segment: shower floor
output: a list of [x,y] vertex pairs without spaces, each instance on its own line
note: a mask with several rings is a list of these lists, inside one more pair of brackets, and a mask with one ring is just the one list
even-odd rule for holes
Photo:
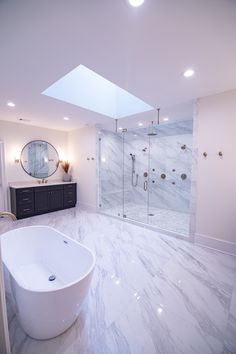
[[[188,213],[179,212],[171,210],[153,207],[149,207],[149,210],[147,210],[147,206],[131,203],[126,203],[124,209],[124,215],[126,215],[126,218],[129,219],[155,226],[161,229],[171,231],[182,235],[189,236],[189,232],[190,216]],[[106,209],[101,209],[104,213],[115,216],[123,216],[123,210],[122,206],[115,206],[117,207]],[[151,216],[146,215],[151,213]]]

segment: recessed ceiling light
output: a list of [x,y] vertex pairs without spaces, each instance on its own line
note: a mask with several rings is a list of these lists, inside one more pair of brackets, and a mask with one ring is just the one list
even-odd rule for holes
[[129,0],[130,5],[134,7],[137,7],[141,6],[144,2],[144,0]]
[[69,117],[63,117],[65,118],[63,119],[68,121],[69,119]]
[[143,123],[139,122],[141,123],[138,124],[140,127],[143,126]]
[[7,102],[7,106],[10,107],[15,107],[15,104],[12,102]]
[[168,121],[170,119],[168,117],[164,117],[163,120],[164,121]]
[[183,76],[184,74],[184,77],[188,78],[193,76],[195,72],[194,71],[193,69],[188,69],[184,72]]

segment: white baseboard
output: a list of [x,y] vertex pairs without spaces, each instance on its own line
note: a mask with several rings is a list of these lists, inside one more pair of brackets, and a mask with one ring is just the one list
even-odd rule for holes
[[236,256],[236,243],[233,243],[231,242],[218,239],[206,235],[200,234],[195,234],[194,240],[194,244],[195,243],[205,247],[209,248],[228,254],[235,256]]
[[96,212],[97,210],[96,206],[85,203],[78,203],[78,207],[83,210],[91,212]]

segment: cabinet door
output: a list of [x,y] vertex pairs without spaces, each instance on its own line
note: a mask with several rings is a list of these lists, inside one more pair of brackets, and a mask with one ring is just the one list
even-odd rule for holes
[[49,211],[49,193],[47,190],[43,190],[39,188],[35,192],[35,212],[38,213],[43,213]]
[[60,190],[54,190],[49,192],[50,194],[50,198],[49,196],[50,202],[50,210],[58,210],[63,208],[63,191],[62,189]]

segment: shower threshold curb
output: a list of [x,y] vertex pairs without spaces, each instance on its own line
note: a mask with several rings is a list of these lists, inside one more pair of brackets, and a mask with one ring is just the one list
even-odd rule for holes
[[106,213],[102,211],[97,208],[97,213],[114,218],[118,220],[132,224],[154,231],[158,232],[163,235],[170,236],[175,238],[184,240],[188,242],[194,242],[193,237],[190,236],[192,235],[187,235],[164,229],[159,228],[156,226],[151,225],[134,220],[130,219],[126,217],[126,218],[110,214]]

